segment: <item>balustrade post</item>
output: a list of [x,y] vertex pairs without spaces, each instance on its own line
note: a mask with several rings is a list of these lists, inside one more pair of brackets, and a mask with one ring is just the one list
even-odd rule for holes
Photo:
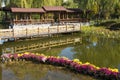
[[50,28],[48,26],[48,35],[50,32]]
[[13,37],[15,37],[14,33],[14,29],[12,29],[13,35]]
[[66,25],[66,33],[67,31],[67,23]]
[[81,22],[80,24],[80,32],[81,30]]
[[27,30],[28,31],[26,27],[26,38],[28,34]]
[[73,31],[75,31],[75,25],[73,23]]
[[39,34],[39,26],[38,28],[38,36]]
[[59,33],[59,26],[57,24],[57,33]]

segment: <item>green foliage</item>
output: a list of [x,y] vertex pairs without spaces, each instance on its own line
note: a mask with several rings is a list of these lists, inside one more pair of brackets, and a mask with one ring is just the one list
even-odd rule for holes
[[112,30],[120,30],[120,23],[116,23],[116,24],[111,25],[109,29]]
[[[92,36],[92,34],[103,37],[108,38],[113,38],[120,39],[120,31],[111,31],[108,29],[103,28],[105,27],[97,27],[93,26],[89,27],[90,26],[86,27],[82,27],[81,30],[82,28],[82,33],[85,33],[87,36],[87,34],[91,34]],[[119,23],[119,25],[120,25],[120,24]]]
[[111,18],[111,14],[113,14],[114,18],[116,14],[119,18],[120,14],[120,0],[74,0],[74,3],[75,1],[80,9],[81,7],[84,11],[88,10],[92,10],[94,13],[92,14],[98,14],[99,18],[102,16],[102,18],[106,19]]
[[75,4],[74,0],[66,0],[66,1],[62,3],[62,5],[68,8],[77,8],[78,7],[76,3]]
[[118,23],[115,21],[105,21],[107,22],[102,22],[98,25],[100,26],[104,26],[108,28],[112,25]]
[[[44,6],[63,6],[67,8],[80,8],[84,11],[84,15],[83,16],[87,18],[90,18],[95,17],[101,19],[105,19],[116,18],[120,18],[120,0],[4,0],[5,2],[6,5],[9,5],[14,4],[18,6],[18,7],[27,8],[38,8]],[[87,9],[88,10],[90,10],[93,12],[90,14],[91,13],[87,14],[86,13]],[[3,0],[0,0],[0,4],[3,1]]]

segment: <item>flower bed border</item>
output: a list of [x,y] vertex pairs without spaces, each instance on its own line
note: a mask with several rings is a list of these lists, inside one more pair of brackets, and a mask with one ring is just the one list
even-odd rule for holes
[[78,60],[80,59],[69,60],[68,58],[62,57],[46,56],[42,54],[37,54],[26,52],[27,53],[17,54],[5,54],[1,55],[2,61],[2,62],[11,61],[15,61],[13,60],[17,61],[21,60],[32,61],[40,63],[42,63],[54,65],[65,67],[78,73],[83,74],[89,75],[94,77],[98,79],[111,80],[120,80],[120,71],[119,73],[118,69],[105,68],[106,67],[100,68],[94,65],[87,62],[88,63],[83,63]]

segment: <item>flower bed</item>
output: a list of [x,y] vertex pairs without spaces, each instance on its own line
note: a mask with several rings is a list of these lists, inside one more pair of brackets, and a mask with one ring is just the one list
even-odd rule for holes
[[48,64],[60,66],[65,67],[78,73],[82,74],[86,74],[92,76],[96,78],[107,80],[120,80],[120,71],[119,73],[118,69],[105,68],[104,66],[104,68],[100,68],[94,65],[87,62],[88,63],[83,63],[78,60],[79,59],[70,60],[64,57],[60,57],[46,56],[42,54],[35,54],[27,52],[26,53],[20,54],[3,54],[1,57],[3,62],[6,61],[15,61],[13,60],[17,61],[22,60],[31,61],[35,62]]

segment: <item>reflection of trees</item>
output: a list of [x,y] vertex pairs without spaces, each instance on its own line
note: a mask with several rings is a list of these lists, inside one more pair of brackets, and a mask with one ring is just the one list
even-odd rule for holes
[[[93,80],[93,78],[91,78],[91,77],[79,74],[76,74],[72,72],[65,68],[55,66],[43,64],[36,64],[29,62],[15,62],[17,63],[7,64],[6,65],[4,68],[4,70],[5,70],[9,69],[13,71],[15,76],[12,77],[17,77],[18,79],[19,80],[64,80],[62,79],[67,80],[78,80],[80,78],[82,80]],[[59,78],[59,79],[55,77],[58,76]],[[66,79],[63,78],[66,77]],[[71,78],[71,79],[69,78],[70,76]]]
[[[96,41],[93,37],[92,35],[92,38],[88,37],[90,38],[86,37],[82,45],[76,46],[75,49],[75,51],[78,53],[74,56],[80,59],[81,61],[86,62],[88,61],[98,66],[100,66],[102,67],[103,66],[116,68],[115,67],[117,68],[118,66],[119,63],[120,65],[120,52],[119,54],[120,50],[120,41],[118,40],[103,38],[98,38],[98,40],[96,46],[93,45],[93,42]],[[91,40],[86,40],[89,39]]]
[[1,80],[2,78],[2,67],[1,66],[2,66],[0,62],[0,78]]
[[28,76],[32,79],[38,80],[42,77],[47,73],[47,69],[45,68],[48,68],[44,65],[32,64],[28,63],[20,62],[19,63],[11,64],[13,65],[9,64],[5,67],[8,68],[10,68],[14,73],[16,77],[18,77],[19,80],[24,80],[26,76],[30,75]]
[[58,54],[66,47],[61,46],[63,47],[58,47],[47,49],[45,49],[33,51],[32,52],[38,53],[42,53],[46,55],[53,56],[58,56]]
[[2,46],[0,44],[0,56],[2,53]]

